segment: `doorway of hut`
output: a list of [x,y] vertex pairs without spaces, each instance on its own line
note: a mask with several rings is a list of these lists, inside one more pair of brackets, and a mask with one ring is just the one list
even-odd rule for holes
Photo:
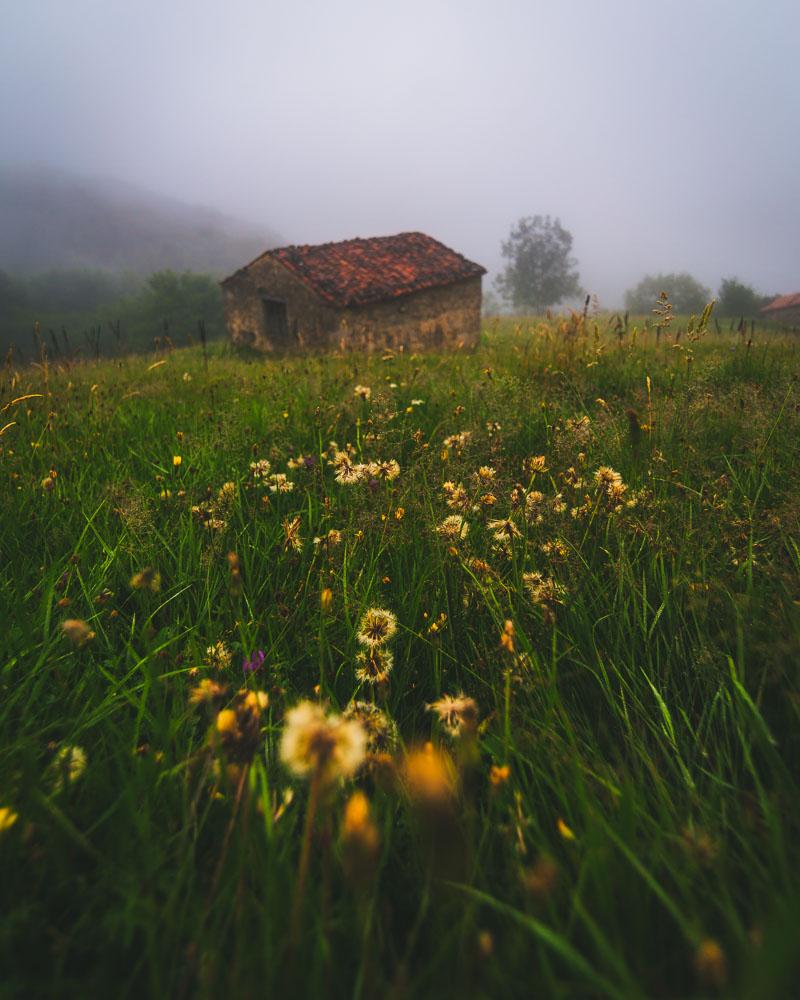
[[264,318],[264,329],[266,337],[272,344],[278,347],[288,346],[289,340],[289,333],[287,313],[287,306],[285,302],[264,297],[262,303]]

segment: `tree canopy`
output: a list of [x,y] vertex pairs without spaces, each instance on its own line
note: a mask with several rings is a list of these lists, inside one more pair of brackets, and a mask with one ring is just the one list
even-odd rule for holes
[[734,277],[723,279],[718,294],[718,311],[721,316],[732,317],[740,316],[747,317],[752,317],[756,315],[761,307],[769,300],[754,290],[752,286],[745,284]]
[[62,331],[66,330],[70,349],[85,348],[84,340],[87,331],[95,331],[104,354],[119,350],[144,350],[152,348],[154,338],[167,335],[177,344],[183,344],[198,332],[198,321],[203,320],[209,340],[225,333],[221,291],[217,279],[212,275],[187,272],[162,271],[151,275],[144,283],[135,276],[110,272],[72,270],[48,272],[28,277],[13,276],[0,271],[0,350],[5,351],[12,342],[23,353],[30,350],[34,323],[38,321],[43,335],[51,342],[53,334],[57,334],[64,350],[68,349]]
[[563,227],[558,219],[552,220],[550,216],[537,215],[520,219],[512,229],[508,239],[502,243],[502,254],[507,262],[503,271],[494,282],[499,293],[517,309],[541,312],[567,298],[581,294],[576,260],[570,256],[574,237]]
[[647,275],[633,288],[628,290],[625,295],[625,304],[627,309],[636,313],[648,313],[652,311],[659,299],[661,293],[666,292],[676,314],[684,314],[701,313],[712,296],[711,291],[687,272],[666,274]]

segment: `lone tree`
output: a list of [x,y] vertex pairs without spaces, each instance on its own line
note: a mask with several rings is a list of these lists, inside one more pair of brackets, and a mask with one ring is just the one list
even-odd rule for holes
[[504,270],[495,280],[497,291],[516,308],[539,313],[568,297],[581,294],[576,260],[570,256],[573,240],[571,233],[563,228],[559,220],[537,215],[520,219],[512,229],[509,238],[502,245],[502,254],[507,262]]
[[650,313],[656,304],[662,291],[667,293],[675,314],[696,314],[702,311],[711,298],[711,291],[686,272],[677,274],[669,274],[647,275],[633,288],[625,292],[625,305],[628,310],[635,313]]
[[769,300],[762,296],[749,285],[742,283],[736,277],[723,279],[718,292],[718,311],[721,316],[730,317],[744,316],[751,317],[756,315],[761,307]]

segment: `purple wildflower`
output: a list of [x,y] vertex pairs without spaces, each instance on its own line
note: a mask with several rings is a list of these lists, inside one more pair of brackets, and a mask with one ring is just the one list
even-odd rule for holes
[[252,653],[250,657],[243,660],[243,671],[246,673],[252,673],[262,668],[264,664],[266,656],[264,650],[257,650]]

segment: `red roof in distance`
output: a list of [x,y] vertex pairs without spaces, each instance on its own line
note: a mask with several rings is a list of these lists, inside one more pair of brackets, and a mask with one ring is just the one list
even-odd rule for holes
[[[318,245],[291,246],[270,250],[260,256],[257,261],[269,257],[278,261],[327,302],[340,307],[363,304],[394,298],[413,292],[453,283],[485,274],[487,270],[422,232],[409,232],[386,237],[360,238]],[[251,265],[236,271],[237,276]]]
[[800,308],[800,293],[794,293],[792,294],[782,295],[777,297],[759,311],[763,313],[775,312],[791,308]]

